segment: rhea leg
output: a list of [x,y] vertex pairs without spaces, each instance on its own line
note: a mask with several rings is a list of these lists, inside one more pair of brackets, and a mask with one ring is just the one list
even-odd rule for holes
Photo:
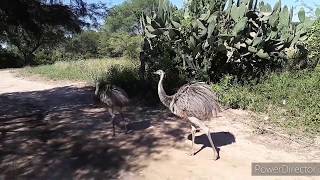
[[211,137],[210,129],[208,127],[207,132],[207,136],[212,147],[214,154],[214,158],[215,160],[218,159],[218,154],[215,148],[215,146]]
[[214,159],[217,159],[218,158],[218,154],[215,148],[215,146],[212,140],[210,130],[202,121],[194,117],[190,117],[188,118],[190,122],[200,127],[200,129],[204,131],[206,134],[208,138],[214,154]]
[[111,117],[112,121],[113,135],[114,137],[115,135],[115,114],[113,112],[113,108],[108,108],[108,111]]
[[128,122],[127,121],[124,117],[122,111],[122,110],[121,108],[119,112],[121,117],[122,122],[124,122],[125,133],[129,132],[128,131],[127,126]]
[[192,139],[192,143],[191,154],[189,155],[193,156],[194,154],[194,145],[195,137],[196,129],[192,124],[191,126],[191,131]]

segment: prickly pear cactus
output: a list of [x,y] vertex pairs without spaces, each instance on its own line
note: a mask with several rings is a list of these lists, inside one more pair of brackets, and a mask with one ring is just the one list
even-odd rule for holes
[[292,22],[293,9],[286,6],[281,7],[281,1],[278,1],[273,8],[270,5],[258,0],[218,0],[214,1],[204,0],[190,0],[183,18],[181,19],[173,17],[169,6],[164,3],[160,4],[158,8],[150,17],[143,15],[141,19],[141,23],[144,31],[145,42],[149,45],[144,47],[144,51],[152,57],[162,57],[160,48],[166,47],[171,54],[170,56],[171,60],[175,66],[181,73],[185,73],[191,79],[198,79],[210,81],[216,81],[225,74],[232,74],[240,78],[256,77],[263,74],[268,70],[274,70],[283,67],[287,61],[287,57],[285,49],[294,46],[297,42],[306,40],[307,29],[313,22],[310,18],[306,17],[304,10],[300,10],[298,14],[300,22],[296,24]]

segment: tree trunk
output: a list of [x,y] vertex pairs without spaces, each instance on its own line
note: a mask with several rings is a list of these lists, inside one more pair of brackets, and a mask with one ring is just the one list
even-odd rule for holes
[[31,53],[25,53],[23,54],[24,60],[24,66],[28,66],[31,65],[32,60],[33,58],[33,54]]
[[139,72],[140,80],[144,82],[145,80],[145,55],[143,51],[141,52],[140,53],[140,67]]

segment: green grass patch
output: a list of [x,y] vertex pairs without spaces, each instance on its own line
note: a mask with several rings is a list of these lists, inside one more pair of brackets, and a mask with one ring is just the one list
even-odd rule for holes
[[259,121],[263,121],[264,124],[270,124],[283,129],[288,133],[292,135],[296,134],[311,135],[320,135],[320,67],[318,66],[314,71],[304,72],[295,72],[280,74],[271,74],[266,80],[259,84],[255,85],[238,85],[231,82],[232,77],[227,77],[218,84],[213,85],[213,89],[221,95],[220,99],[223,104],[232,108],[237,108],[246,109],[265,114],[270,118],[260,118]]
[[21,74],[24,76],[33,75],[39,75],[42,77],[54,80],[66,80],[85,81],[91,83],[96,79],[109,74],[110,70],[116,68],[119,72],[123,71],[128,72],[128,71],[137,72],[138,70],[138,62],[137,62],[123,58],[113,59],[94,59],[74,61],[59,61],[51,65],[45,65],[34,67],[29,67],[22,69]]

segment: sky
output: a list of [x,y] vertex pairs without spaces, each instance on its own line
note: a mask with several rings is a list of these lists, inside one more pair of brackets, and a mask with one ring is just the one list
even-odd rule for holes
[[[289,7],[293,6],[293,7],[297,6],[300,7],[304,2],[307,6],[314,7],[317,5],[320,5],[320,4],[319,0],[282,0],[282,4],[288,5]],[[105,3],[110,7],[114,6],[115,5],[120,4],[126,0],[88,0],[88,2],[101,2]],[[182,7],[184,2],[184,0],[170,0],[172,3],[178,7]],[[272,4],[270,5],[274,5],[277,0],[263,0],[266,2]]]
[[[88,0],[86,1],[90,3],[91,2],[95,3],[98,2],[100,2],[105,3],[108,7],[112,7],[112,6],[120,4],[126,0]],[[170,0],[172,3],[178,7],[182,7],[183,5],[183,1],[185,0]]]
[[[320,7],[320,1],[318,0],[281,0],[282,4],[283,5],[281,6],[286,5],[289,7],[293,7],[294,9],[294,15],[293,19],[294,21],[298,21],[298,17],[297,14],[299,10],[302,6],[304,7],[306,12],[310,14],[307,15],[315,14],[311,12],[310,9],[315,9],[315,7]],[[87,2],[100,2],[104,3],[109,7],[120,4],[126,0],[87,0]],[[171,2],[179,8],[181,8],[183,5],[185,0],[170,0]],[[269,3],[273,8],[274,4],[279,0],[263,0],[263,1]]]

